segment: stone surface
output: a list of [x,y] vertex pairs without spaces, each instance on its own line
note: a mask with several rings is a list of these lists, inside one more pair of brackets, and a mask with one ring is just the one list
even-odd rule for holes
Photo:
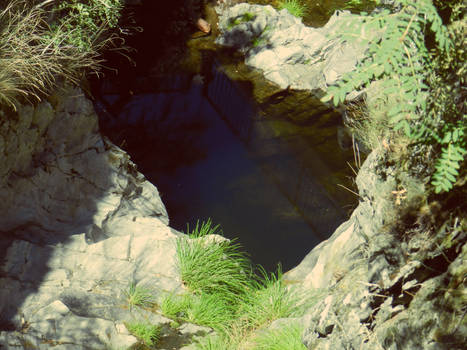
[[[369,156],[358,173],[357,180],[361,201],[349,220],[341,225],[331,237],[313,249],[307,257],[295,268],[284,274],[285,283],[298,287],[310,294],[318,291],[324,295],[307,311],[302,319],[305,329],[301,339],[308,349],[363,349],[367,350],[382,349],[414,350],[431,349],[463,349],[467,339],[465,312],[467,300],[460,290],[465,288],[467,226],[454,219],[453,231],[442,230],[429,238],[423,231],[414,235],[409,243],[405,243],[393,218],[397,217],[398,205],[393,195],[397,187],[392,167],[383,170],[376,168],[380,163],[378,153],[374,151]],[[422,236],[426,240],[423,250],[419,246]]]
[[[0,349],[96,349],[133,347],[138,340],[127,331],[124,323],[135,320],[161,325],[163,329],[163,348],[193,349],[191,338],[210,332],[207,328],[186,324],[174,330],[156,308],[129,306],[126,293],[131,282],[151,291],[155,304],[166,292],[178,292],[183,289],[177,269],[175,242],[179,233],[169,228],[167,215],[156,188],[147,182],[124,153],[99,135],[96,117],[89,102],[78,89],[69,89],[32,108],[23,106],[17,115],[1,115],[0,134],[0,291]],[[467,335],[465,286],[467,270],[467,227],[465,218],[445,218],[445,224],[436,232],[423,232],[423,220],[431,220],[431,212],[415,220],[411,228],[419,233],[400,231],[394,221],[399,209],[395,196],[405,184],[392,165],[382,166],[382,153],[372,152],[365,161],[356,179],[359,190],[359,204],[348,221],[342,224],[329,239],[321,243],[295,268],[283,275],[287,285],[296,286],[309,295],[319,295],[300,321],[304,328],[301,341],[308,349],[415,350],[465,349]],[[251,21],[240,21],[227,39],[263,64],[281,64],[284,69],[272,67],[265,73],[285,85],[304,68],[307,56],[281,29],[301,38],[313,53],[336,49],[333,57],[339,57],[339,51],[331,42],[323,49],[321,43],[326,36],[323,32],[310,32],[282,10],[274,39],[282,47],[269,49],[260,39],[255,46],[268,48],[254,53],[249,45],[253,37],[248,34],[266,30],[276,12],[267,6]],[[320,87],[330,82],[344,72],[331,63],[319,59],[310,71]],[[270,329],[279,328],[298,319],[278,319],[271,324]],[[256,11],[245,3],[235,10]],[[420,183],[412,186],[416,193],[422,191]],[[338,25],[335,17],[328,26]]]
[[354,69],[359,59],[363,58],[366,47],[360,44],[349,43],[342,38],[345,26],[354,21],[358,21],[359,17],[347,11],[336,11],[325,26],[321,28],[313,28],[305,26],[301,21],[285,10],[277,11],[271,6],[252,5],[246,3],[242,3],[229,7],[218,5],[220,36],[215,40],[219,45],[235,48],[245,54],[245,63],[250,66],[262,70],[265,77],[278,85],[283,89],[288,87],[300,90],[316,90],[325,91],[327,86],[333,84],[344,74]]
[[136,307],[129,308],[126,293],[131,282],[150,290],[156,303],[160,294],[180,290],[181,284],[176,262],[175,241],[179,233],[169,227],[167,213],[156,188],[139,173],[127,154],[101,137],[92,105],[79,89],[66,89],[35,107],[28,106],[20,108],[17,115],[4,115],[0,129],[1,148],[0,203],[1,254],[0,271],[0,348],[25,348],[30,345],[38,349],[58,348],[62,349],[102,349],[107,346],[130,347],[138,340],[127,332],[122,323],[137,320],[164,325],[171,321],[158,314]]

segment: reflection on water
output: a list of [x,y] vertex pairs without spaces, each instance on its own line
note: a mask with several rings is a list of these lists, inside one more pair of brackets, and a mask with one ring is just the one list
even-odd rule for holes
[[[190,22],[178,22],[159,11],[156,2],[148,1],[135,10],[138,21],[145,31],[127,41],[138,50],[133,58],[138,64],[133,68],[114,58],[109,60],[118,70],[116,77],[96,82],[93,92],[103,131],[116,144],[127,150],[142,173],[157,187],[168,210],[171,226],[184,231],[188,222],[192,228],[196,221],[212,218],[213,222],[221,225],[227,238],[237,238],[254,261],[272,271],[280,261],[285,271],[292,268],[317,244],[328,237],[345,218],[348,208],[342,208],[357,201],[336,184],[346,184],[348,174],[346,162],[352,157],[338,148],[336,137],[337,127],[341,122],[341,116],[322,104],[306,92],[281,91],[263,78],[261,73],[248,69],[239,54],[217,47],[214,43],[215,25],[211,36],[195,39],[187,32],[175,33],[172,29],[177,23],[186,26]],[[216,22],[215,12],[208,6],[205,14],[212,23]],[[177,5],[173,2],[174,13],[180,14]],[[221,70],[215,65],[216,58],[221,61]],[[171,73],[166,69],[174,66]],[[202,74],[193,77],[196,71]],[[156,42],[161,45],[147,45]]]
[[[121,144],[128,151],[142,173],[158,187],[169,214],[171,226],[180,230],[186,229],[187,222],[192,226],[198,219],[205,220],[212,217],[213,222],[221,224],[225,235],[230,238],[237,238],[251,256],[254,263],[258,263],[272,271],[280,261],[286,270],[298,264],[311,248],[327,237],[340,222],[341,214],[332,207],[326,207],[327,202],[313,204],[322,210],[304,220],[290,201],[271,179],[265,168],[234,133],[203,96],[201,82],[196,80],[187,91],[135,94],[129,98],[116,115],[105,117],[105,113],[115,104],[119,103],[116,95],[104,90],[96,105],[103,119],[102,128],[117,144]],[[327,222],[322,222],[325,210],[337,214],[327,218]],[[314,197],[310,191],[306,196],[318,202],[327,198]],[[324,225],[310,225],[306,222],[313,221],[313,217]],[[286,172],[294,167],[288,166],[280,170]],[[278,164],[287,165],[281,159],[277,158]],[[291,157],[289,163],[294,163]],[[288,157],[283,154],[279,157]]]

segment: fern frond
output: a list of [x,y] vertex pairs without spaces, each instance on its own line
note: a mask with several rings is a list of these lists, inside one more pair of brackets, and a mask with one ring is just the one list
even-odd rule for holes
[[435,192],[438,193],[451,190],[459,174],[458,170],[461,164],[464,160],[465,155],[467,152],[465,148],[459,144],[449,143],[446,147],[442,149],[442,154],[438,159],[435,166],[436,170],[432,178],[432,184],[435,188]]

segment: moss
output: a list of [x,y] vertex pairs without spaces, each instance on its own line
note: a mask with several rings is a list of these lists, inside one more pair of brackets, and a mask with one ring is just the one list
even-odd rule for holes
[[245,13],[235,18],[231,18],[228,23],[227,27],[229,30],[238,25],[244,23],[252,21],[256,18],[256,15],[252,13],[248,12],[245,12]]

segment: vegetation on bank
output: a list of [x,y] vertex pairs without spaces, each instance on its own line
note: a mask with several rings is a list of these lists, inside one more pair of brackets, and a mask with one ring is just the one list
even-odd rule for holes
[[[306,295],[300,293],[294,288],[283,284],[280,266],[277,273],[268,273],[260,267],[254,269],[246,255],[241,250],[239,245],[222,237],[219,225],[215,226],[209,221],[199,224],[185,236],[177,238],[176,247],[178,266],[185,291],[181,293],[168,293],[156,304],[148,289],[131,283],[124,293],[130,309],[137,306],[153,311],[158,310],[165,316],[172,319],[170,327],[177,328],[183,323],[187,322],[211,328],[216,332],[194,340],[197,348],[203,350],[217,350],[221,349],[232,350],[248,348],[252,350],[273,349],[283,349],[300,350],[304,349],[301,339],[302,327],[292,322],[279,329],[267,329],[275,320],[291,317],[299,317],[323,295],[321,291],[310,292]],[[135,322],[125,323],[128,330],[140,340],[140,347],[151,348],[164,338],[162,328],[147,322]]]
[[131,333],[142,341],[144,345],[148,346],[148,347],[156,345],[160,339],[161,331],[161,327],[142,322],[132,322],[124,324]]
[[303,18],[308,9],[306,4],[302,2],[299,0],[285,0],[283,1],[279,1],[278,4],[279,9],[285,9],[291,14],[296,17],[301,18]]
[[[207,326],[217,331],[216,334],[201,340],[197,346],[201,349],[238,349],[247,344],[253,349],[262,349],[275,340],[265,329],[276,319],[291,317],[299,317],[316,299],[311,295],[306,296],[299,294],[292,288],[285,286],[281,278],[282,274],[279,268],[276,274],[269,274],[260,267],[255,271],[244,253],[240,252],[240,246],[219,236],[219,226],[213,226],[211,221],[197,225],[186,237],[179,238],[177,242],[177,252],[181,277],[186,290],[184,294],[169,294],[162,301],[161,310],[164,315],[173,319],[175,323],[186,322]],[[300,333],[294,328],[287,333],[287,340],[290,344],[300,342]]]
[[42,96],[48,93],[58,80],[64,80],[74,83],[80,83],[82,72],[89,71],[98,71],[101,63],[98,55],[100,51],[112,45],[117,39],[116,30],[122,6],[122,0],[91,0],[87,1],[71,0],[58,1],[52,0],[46,0],[38,1],[14,0],[0,6],[0,104],[9,106],[14,109],[19,102],[25,100],[29,101],[40,100]]
[[[430,178],[435,193],[446,192],[465,183],[465,155],[467,151],[467,104],[465,96],[466,63],[465,14],[466,6],[462,1],[433,2],[429,0],[397,0],[395,5],[356,19],[341,34],[346,40],[354,42],[359,41],[369,45],[368,51],[355,70],[345,75],[336,86],[331,86],[322,101],[332,100],[335,105],[343,103],[349,93],[355,90],[370,90],[373,102],[360,104],[355,110],[350,120],[356,132],[369,149],[385,147],[393,162],[398,162],[401,169],[420,179]],[[441,19],[440,12],[446,17]]]

